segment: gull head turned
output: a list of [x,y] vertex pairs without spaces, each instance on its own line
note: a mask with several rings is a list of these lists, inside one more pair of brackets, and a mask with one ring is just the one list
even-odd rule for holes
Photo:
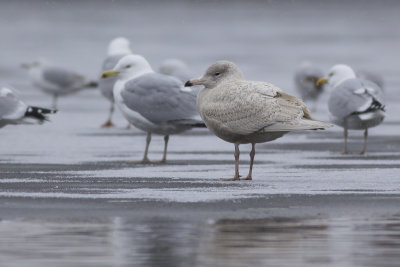
[[241,80],[245,78],[242,73],[237,66],[233,63],[229,61],[217,61],[217,62],[208,67],[208,68],[201,78],[197,79],[193,79],[186,82],[185,86],[204,85],[208,89],[214,88],[223,82],[234,80]]

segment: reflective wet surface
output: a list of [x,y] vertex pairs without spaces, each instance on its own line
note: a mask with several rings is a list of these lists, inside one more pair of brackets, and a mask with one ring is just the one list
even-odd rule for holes
[[399,234],[400,226],[400,215],[383,218],[371,218],[367,220],[360,218],[282,218],[225,220],[204,224],[185,223],[180,220],[156,218],[138,223],[118,217],[104,221],[71,219],[60,221],[54,220],[44,221],[1,221],[0,226],[1,241],[0,245],[1,259],[3,263],[14,263],[6,266],[185,266],[357,266],[397,266],[399,258],[400,240]]

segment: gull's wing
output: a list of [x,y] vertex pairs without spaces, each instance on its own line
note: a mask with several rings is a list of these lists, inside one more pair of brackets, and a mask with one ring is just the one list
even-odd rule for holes
[[168,122],[181,123],[179,122],[186,123],[194,119],[197,115],[196,104],[196,96],[191,92],[184,91],[183,84],[178,80],[172,77],[156,73],[149,73],[128,81],[121,93],[125,105],[129,108],[139,113],[144,117],[154,123],[164,123]]
[[212,121],[232,133],[245,135],[259,131],[286,131],[306,129],[316,129],[328,127],[331,125],[312,119],[307,108],[303,102],[297,98],[283,92],[278,88],[268,83],[262,82],[232,81],[210,90],[213,90],[208,97],[203,98],[199,104],[202,111],[202,116],[206,117],[208,121]]
[[371,82],[365,80],[357,79],[350,79],[345,81],[334,88],[329,99],[328,106],[330,111],[332,115],[338,118],[344,118],[348,115],[365,113],[375,109],[384,109],[384,98],[382,90],[375,84]]

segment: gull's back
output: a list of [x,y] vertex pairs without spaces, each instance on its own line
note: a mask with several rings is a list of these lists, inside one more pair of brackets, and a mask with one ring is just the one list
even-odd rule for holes
[[182,82],[172,77],[156,73],[149,73],[140,76],[127,82],[124,88],[121,92],[123,103],[131,110],[141,115],[141,116],[155,125],[172,125],[177,127],[182,126],[182,130],[189,128],[193,125],[202,122],[197,118],[198,114],[196,108],[196,95],[192,92],[184,91]]
[[383,120],[384,116],[384,106],[385,108],[384,95],[382,89],[372,82],[366,80],[356,79],[350,79],[343,82],[334,88],[329,98],[328,105],[329,110],[333,117],[333,121],[340,126],[344,126],[344,119],[350,118],[348,128],[353,129],[362,129],[375,126]]

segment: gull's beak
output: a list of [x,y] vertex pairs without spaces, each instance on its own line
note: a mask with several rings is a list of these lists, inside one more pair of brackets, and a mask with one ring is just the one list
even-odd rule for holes
[[329,82],[328,81],[327,79],[323,77],[324,78],[319,78],[316,83],[317,86],[321,86]]
[[203,81],[200,79],[191,79],[193,80],[188,80],[185,84],[184,86],[187,87],[198,85],[203,85]]
[[106,70],[108,71],[104,71],[101,76],[103,79],[110,78],[108,77],[115,76],[116,76],[120,73],[112,70]]
[[30,69],[32,67],[31,64],[26,63],[22,63],[20,66],[25,69]]

